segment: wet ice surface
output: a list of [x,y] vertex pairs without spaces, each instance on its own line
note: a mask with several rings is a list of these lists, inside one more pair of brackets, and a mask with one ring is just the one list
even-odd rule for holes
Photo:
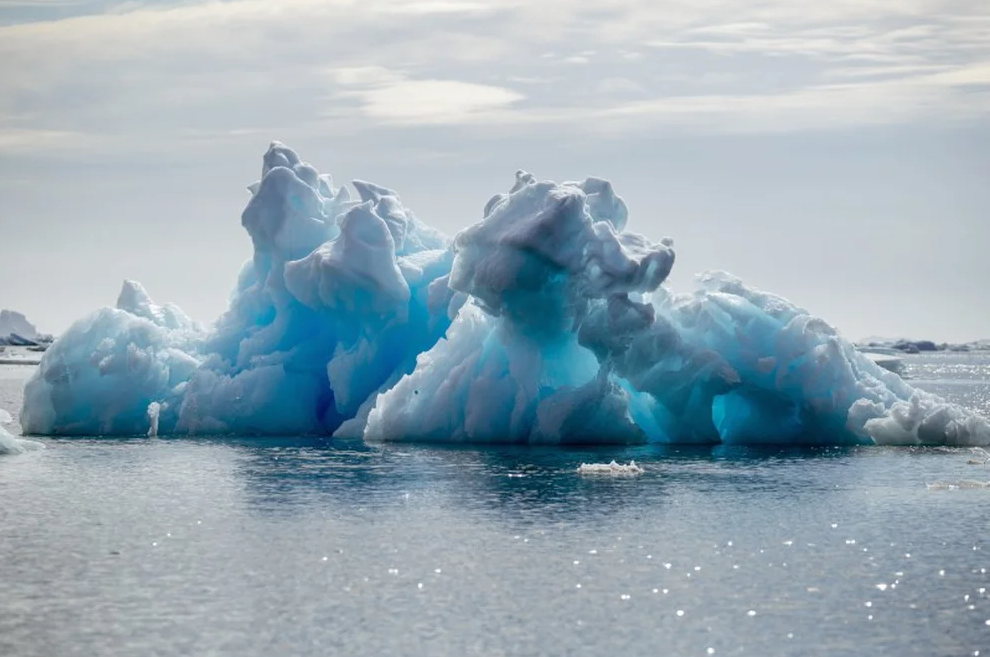
[[[158,440],[48,440],[49,450],[0,459],[0,547],[3,593],[0,597],[0,655],[101,654],[349,655],[582,654],[678,655],[990,655],[990,546],[987,517],[990,490],[981,489],[928,490],[930,481],[990,480],[990,467],[971,465],[969,450],[868,448],[784,452],[634,449],[612,450],[369,448],[302,441]],[[917,382],[958,402],[987,405],[987,359],[908,359]],[[579,464],[614,460],[644,467],[638,478],[583,477],[575,471]],[[1,370],[0,406],[18,394],[17,374]]]

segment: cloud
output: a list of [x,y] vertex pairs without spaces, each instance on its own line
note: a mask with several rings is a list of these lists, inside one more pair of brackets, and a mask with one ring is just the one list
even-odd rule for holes
[[361,111],[367,116],[387,123],[408,124],[435,124],[466,123],[485,119],[487,110],[504,108],[526,98],[521,94],[506,88],[452,80],[427,79],[413,80],[383,68],[365,67],[332,71],[332,77],[350,89],[338,93],[342,98],[359,98]]
[[642,95],[646,90],[643,85],[627,78],[615,77],[611,77],[600,80],[595,87],[596,93],[606,96],[617,96]]
[[115,11],[0,26],[0,135],[0,155],[19,149],[36,133],[38,149],[57,151],[69,143],[92,148],[141,140],[142,149],[171,148],[177,139],[213,141],[289,127],[301,134],[352,133],[381,126],[448,125],[480,129],[542,130],[594,120],[610,132],[689,127],[702,132],[776,131],[921,120],[968,120],[990,113],[985,88],[990,56],[990,26],[981,0],[768,1],[757,4],[738,0],[601,0],[593,5],[573,0],[279,0],[184,1],[173,4],[117,6]]
[[[939,114],[942,120],[970,120],[986,115],[990,104],[990,66],[979,65],[948,72],[861,82],[816,85],[774,94],[682,96],[650,99],[616,106],[603,112],[603,117],[640,117],[648,121],[698,126],[718,122],[723,124],[728,132],[777,132],[798,129],[811,130],[847,126],[903,123]],[[972,93],[968,87],[988,87],[981,93]]]
[[30,153],[44,148],[77,149],[89,145],[89,138],[84,134],[65,131],[9,128],[0,130],[0,152],[7,153]]

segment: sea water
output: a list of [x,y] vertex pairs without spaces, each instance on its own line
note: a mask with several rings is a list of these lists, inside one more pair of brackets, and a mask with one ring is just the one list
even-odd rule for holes
[[[601,655],[990,655],[990,489],[956,487],[962,481],[990,481],[990,468],[965,449],[858,448],[787,451],[638,448],[589,449],[382,447],[287,437],[283,439],[47,439],[48,449],[0,459],[0,655]],[[942,353],[906,359],[912,384],[990,415],[990,356]],[[0,366],[0,406],[16,413],[30,367]],[[637,477],[581,476],[578,465],[615,461],[644,468]]]

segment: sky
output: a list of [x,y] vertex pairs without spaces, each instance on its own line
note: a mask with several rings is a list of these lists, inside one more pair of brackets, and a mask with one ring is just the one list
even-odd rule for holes
[[157,302],[173,301],[199,320],[210,322],[223,311],[241,264],[252,252],[239,218],[270,140],[284,141],[339,184],[359,178],[397,189],[406,207],[450,235],[480,219],[486,200],[510,188],[520,167],[550,181],[607,177],[630,207],[629,229],[653,238],[672,237],[678,257],[669,283],[676,291],[690,291],[696,272],[725,268],[752,285],[781,294],[835,325],[852,340],[872,335],[957,341],[990,338],[990,16],[985,0],[548,0],[209,0],[115,2],[104,0],[0,0],[0,306],[25,312],[42,330],[58,333],[97,307],[114,304],[123,279],[140,280]]

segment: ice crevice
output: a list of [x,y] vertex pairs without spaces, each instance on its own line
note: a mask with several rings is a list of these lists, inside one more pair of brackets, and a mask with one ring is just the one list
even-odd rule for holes
[[361,180],[340,188],[282,143],[273,142],[264,156],[261,180],[253,185],[241,222],[253,245],[253,257],[242,267],[227,310],[211,326],[200,326],[172,304],[156,305],[138,282],[126,281],[114,308],[103,308],[74,323],[47,352],[26,388],[21,420],[25,433],[43,435],[323,434],[378,441],[622,444],[648,443],[828,445],[847,444],[990,445],[990,423],[976,413],[916,389],[864,357],[830,325],[782,297],[753,288],[725,272],[702,272],[693,292],[676,294],[665,283],[676,259],[671,238],[654,241],[628,230],[631,213],[608,181],[598,178],[554,184],[519,170],[509,191],[490,198],[480,220],[450,239],[419,219],[390,188]]

